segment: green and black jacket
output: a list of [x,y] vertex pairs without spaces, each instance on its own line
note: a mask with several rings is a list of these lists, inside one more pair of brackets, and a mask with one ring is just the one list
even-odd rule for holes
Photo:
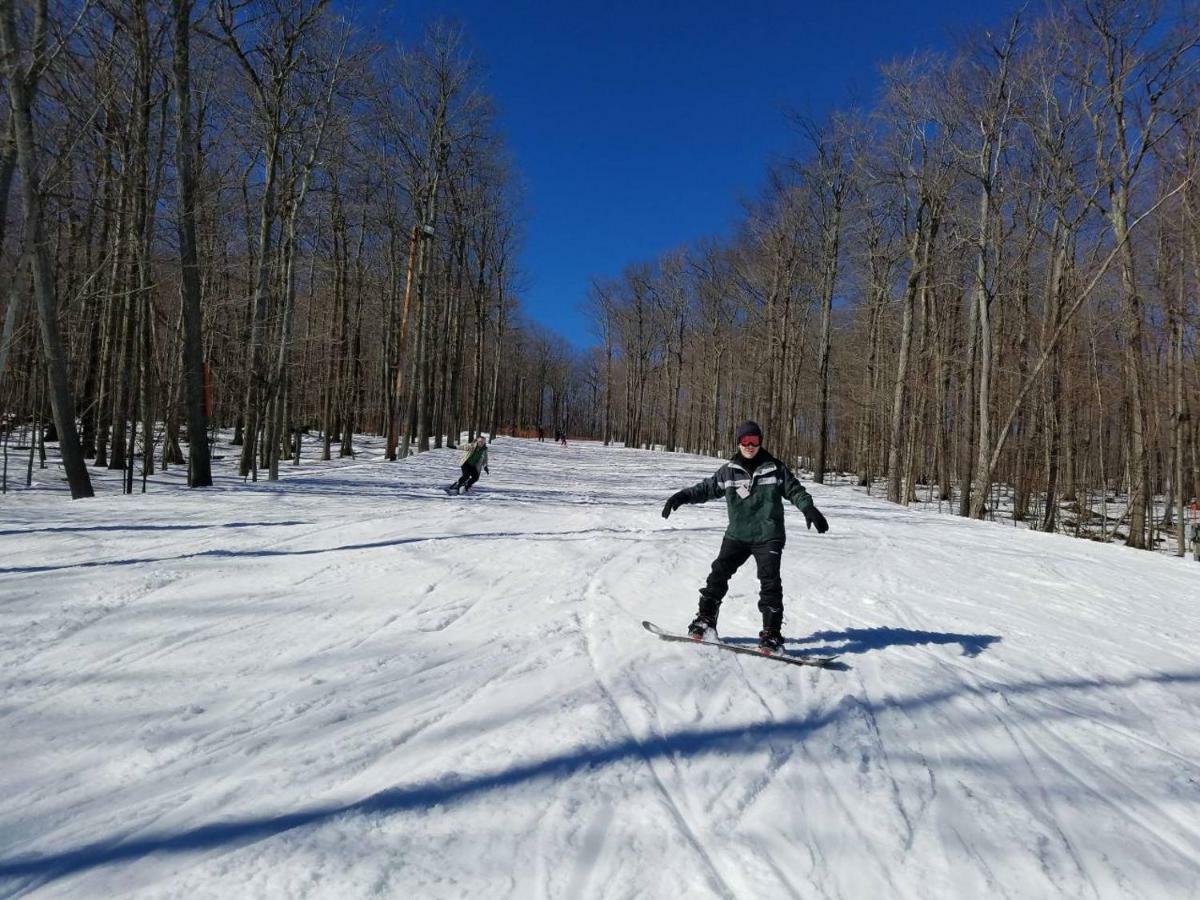
[[729,522],[725,535],[729,539],[751,544],[785,539],[783,499],[787,499],[802,511],[813,505],[812,498],[800,482],[783,463],[761,449],[751,471],[744,465],[740,452],[719,468],[714,475],[683,491],[686,503],[702,503],[725,496]]
[[488,449],[486,445],[481,447],[473,443],[460,453],[460,465],[468,464],[472,466],[477,472],[481,472],[488,464]]

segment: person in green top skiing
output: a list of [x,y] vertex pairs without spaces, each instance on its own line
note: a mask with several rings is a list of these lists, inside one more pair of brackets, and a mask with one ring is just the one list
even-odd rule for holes
[[785,539],[783,499],[791,501],[804,515],[808,528],[816,527],[819,534],[828,532],[828,524],[801,483],[785,465],[762,448],[762,431],[754,421],[746,421],[735,430],[739,450],[714,475],[672,495],[663,506],[662,515],[665,519],[682,505],[703,502],[725,496],[729,520],[722,544],[700,596],[698,613],[688,629],[688,634],[699,641],[715,631],[721,602],[727,592],[729,579],[752,555],[755,559],[760,586],[759,608],[764,626],[759,636],[759,649],[765,653],[775,653],[782,648],[783,599],[780,566]]
[[461,460],[461,467],[462,475],[458,480],[444,489],[448,494],[465,493],[479,479],[481,470],[490,474],[488,467],[488,455],[487,440],[483,435],[479,435],[473,443],[469,445],[462,451]]

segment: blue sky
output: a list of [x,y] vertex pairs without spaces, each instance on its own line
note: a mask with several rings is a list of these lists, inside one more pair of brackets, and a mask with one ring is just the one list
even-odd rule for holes
[[449,17],[463,24],[499,109],[499,123],[523,182],[529,213],[520,262],[524,277],[521,302],[528,316],[582,348],[592,343],[588,321],[579,309],[592,276],[616,276],[626,265],[707,236],[727,234],[738,216],[740,199],[757,193],[768,163],[798,145],[785,113],[795,109],[819,117],[830,109],[868,103],[877,88],[879,63],[923,49],[948,47],[961,34],[999,25],[1017,2],[964,3],[959,0],[901,0],[852,3],[715,2],[516,2],[468,0],[368,0],[355,17],[381,37],[411,42],[431,19]]

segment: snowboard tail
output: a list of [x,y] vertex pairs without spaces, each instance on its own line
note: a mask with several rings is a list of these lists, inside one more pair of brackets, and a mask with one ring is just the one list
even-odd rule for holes
[[663,640],[715,647],[726,651],[768,659],[789,664],[822,668],[827,667],[836,660],[838,656],[807,657],[785,653],[765,653],[756,648],[728,643],[717,639],[698,638],[688,635],[668,632],[651,622],[643,620],[642,625],[647,631]]

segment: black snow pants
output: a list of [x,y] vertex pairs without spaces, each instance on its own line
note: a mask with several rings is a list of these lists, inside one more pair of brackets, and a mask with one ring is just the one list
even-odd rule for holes
[[469,490],[472,485],[479,479],[479,469],[469,463],[463,463],[461,467],[462,475],[455,484],[465,490]]
[[699,613],[716,623],[722,600],[727,593],[729,579],[752,555],[755,559],[760,586],[760,596],[758,607],[762,615],[764,630],[777,633],[782,626],[783,605],[780,566],[784,540],[750,544],[725,537],[706,582],[700,593]]

